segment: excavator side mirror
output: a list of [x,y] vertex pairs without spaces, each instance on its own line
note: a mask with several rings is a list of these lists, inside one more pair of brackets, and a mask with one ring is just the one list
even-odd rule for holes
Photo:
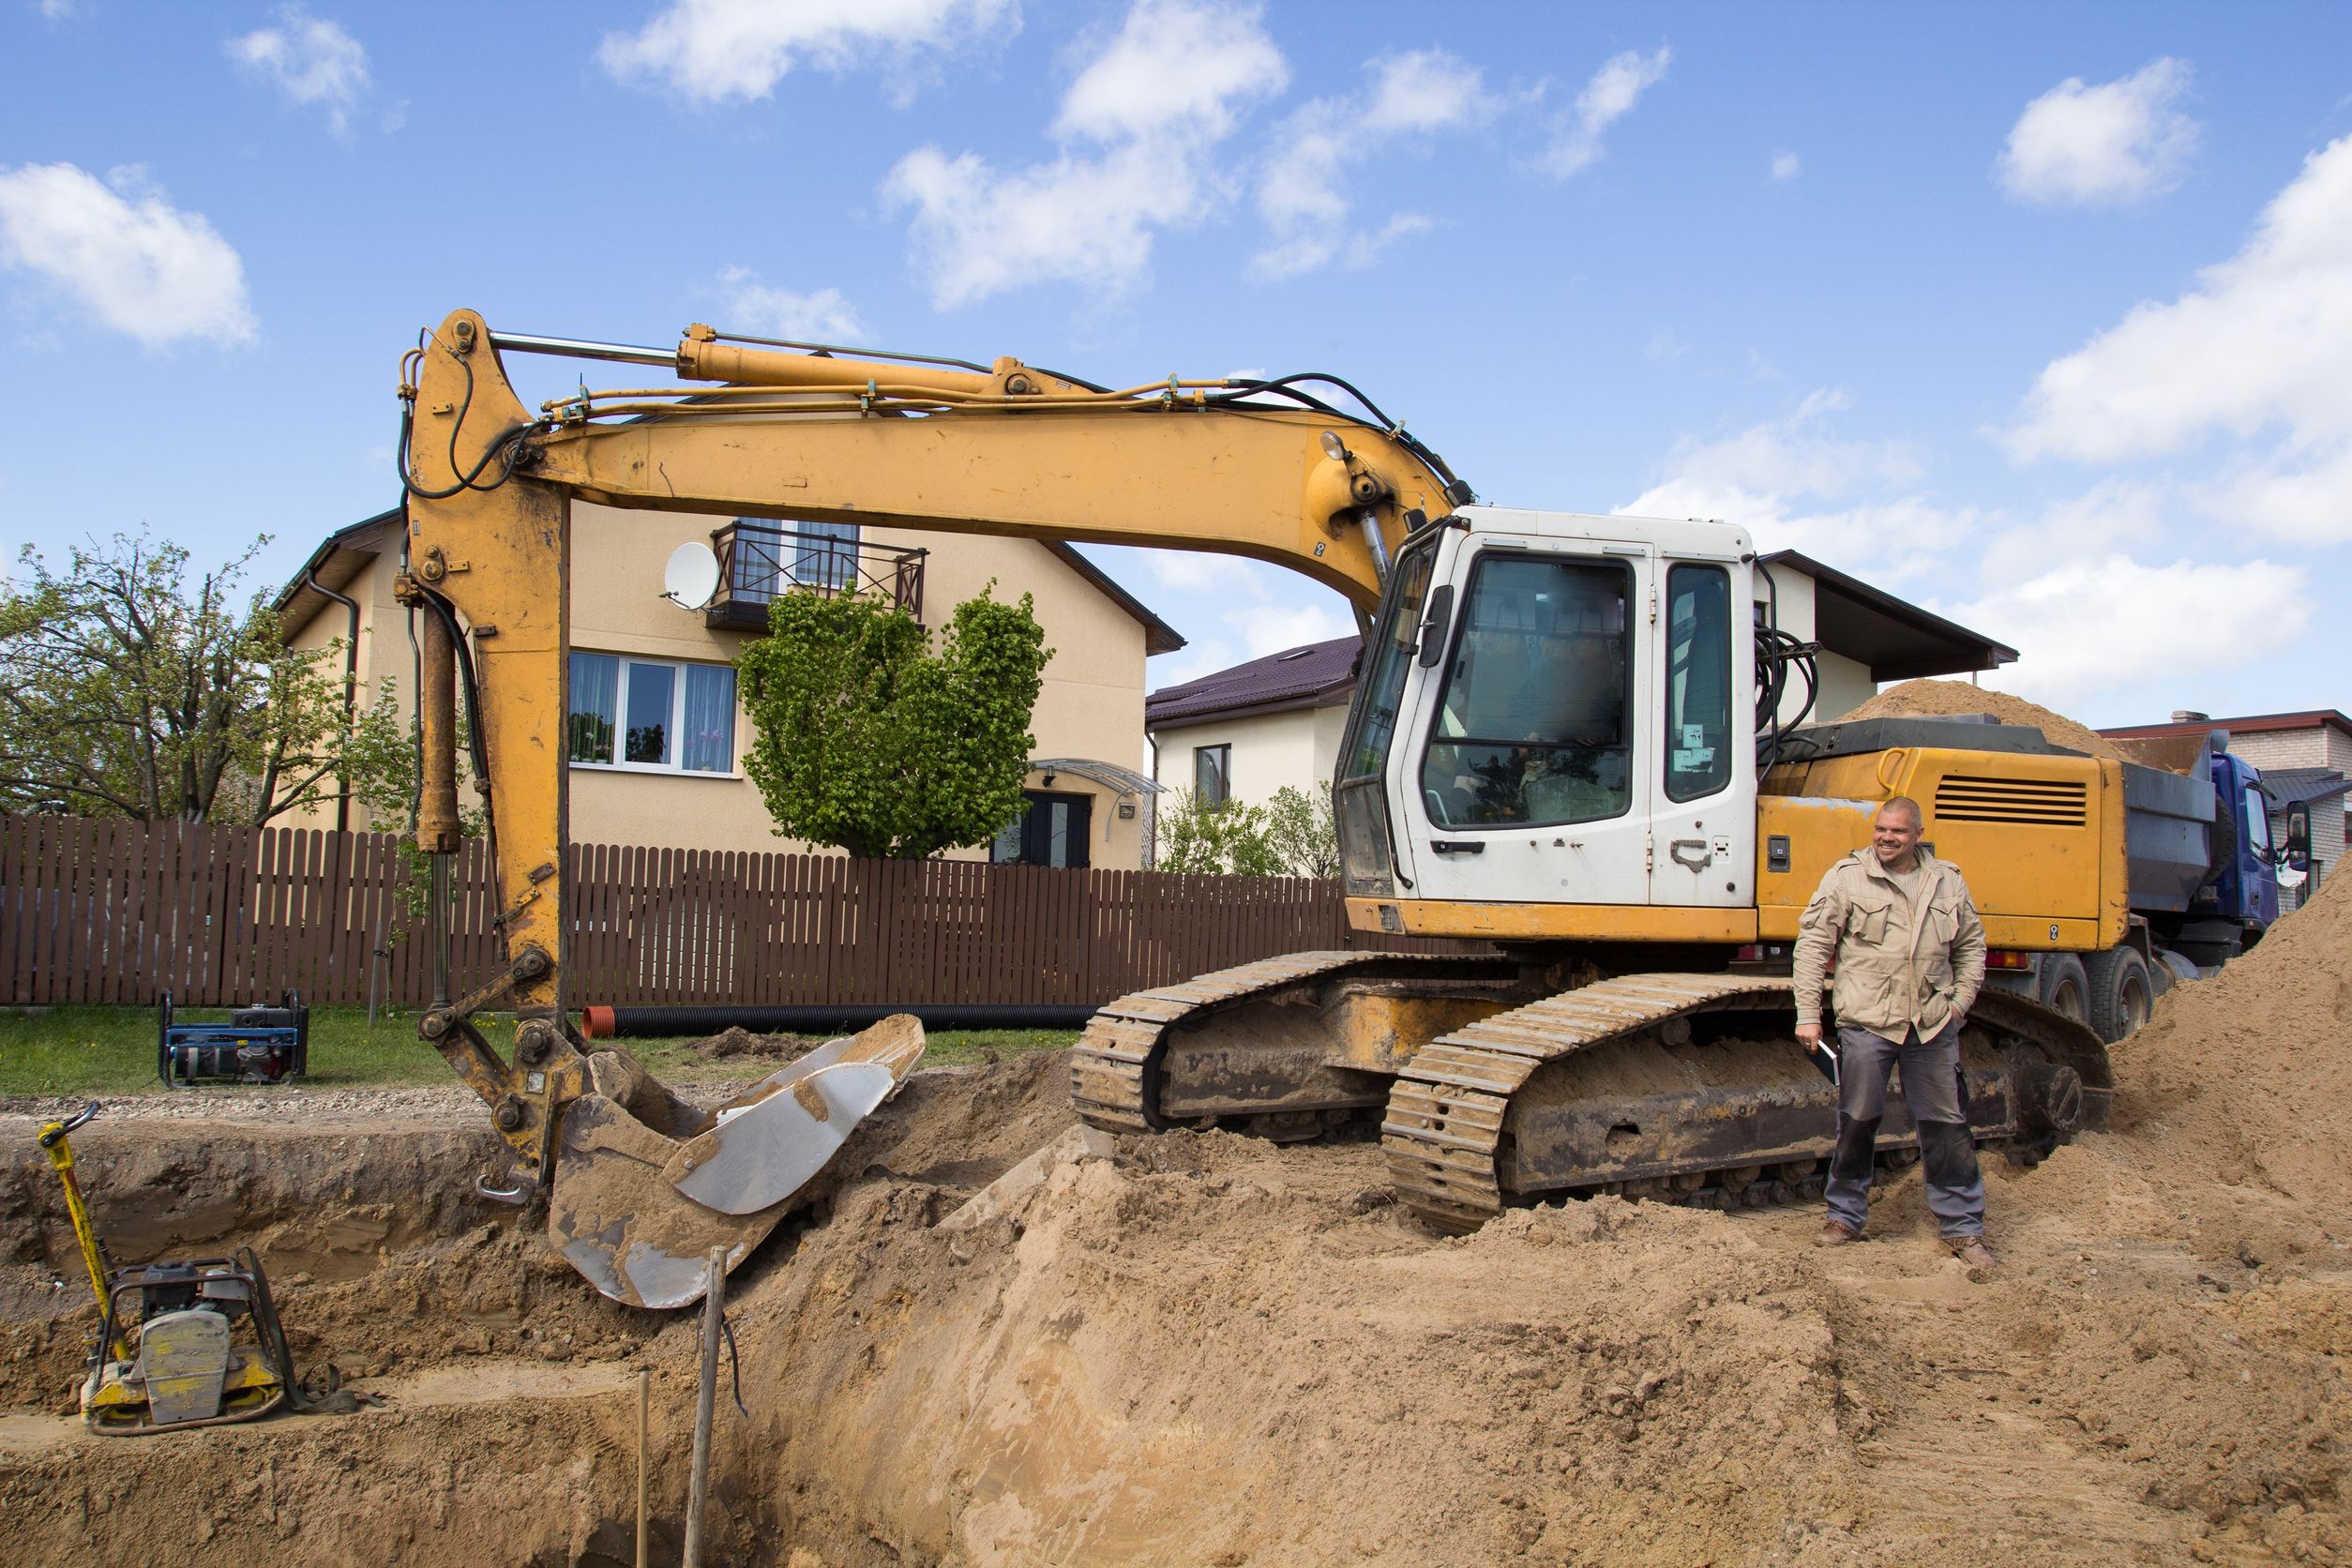
[[2309,869],[2311,855],[2311,825],[2308,803],[2297,803],[2290,806],[2285,816],[2284,854],[2285,863],[2291,869],[2305,870]]
[[1437,666],[1444,656],[1455,589],[1451,583],[1438,586],[1431,594],[1418,633],[1418,663],[1425,668]]

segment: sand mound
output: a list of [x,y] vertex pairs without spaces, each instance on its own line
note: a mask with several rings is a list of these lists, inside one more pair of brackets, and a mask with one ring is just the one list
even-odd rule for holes
[[2150,1025],[2114,1049],[2121,1086],[2118,1123],[2132,1138],[2161,1147],[2177,1173],[2233,1190],[2235,1200],[2224,1212],[2209,1213],[2202,1250],[2227,1253],[2247,1243],[2272,1253],[2283,1244],[2308,1248],[2325,1229],[2343,1234],[2342,1205],[2352,1193],[2352,878],[2329,882],[2311,905],[2282,919],[2253,952],[2209,980],[2176,986],[2160,1001]]
[[[1978,1284],[1937,1248],[1915,1169],[1882,1186],[1866,1245],[1816,1251],[1813,1211],[1704,1213],[1610,1199],[1506,1214],[1466,1239],[1432,1236],[1398,1205],[1376,1146],[1281,1147],[1215,1132],[1120,1139],[1108,1159],[1077,1149],[979,1222],[942,1225],[990,1180],[1071,1126],[1064,1052],[917,1074],[844,1152],[826,1201],[738,1272],[731,1291],[749,1419],[722,1400],[714,1513],[722,1560],[785,1565],[1112,1563],[1983,1564],[2344,1560],[2352,1546],[2339,1495],[2352,1408],[2338,1361],[2352,1337],[2352,1274],[2344,1264],[2343,1070],[2327,1055],[2352,897],[2334,889],[2223,979],[2178,989],[2118,1060],[2127,1115],[2027,1173],[1987,1161],[1990,1215],[2006,1269]],[[280,1250],[290,1322],[394,1395],[392,1410],[128,1443],[55,1436],[60,1353],[77,1335],[22,1294],[0,1327],[0,1504],[28,1561],[131,1560],[164,1541],[183,1561],[625,1562],[635,1364],[656,1368],[657,1560],[675,1560],[696,1325],[605,1304],[507,1218],[464,1199],[472,1147],[380,1148],[332,1180],[338,1134],[254,1154],[243,1192],[278,1196],[259,1240]],[[10,1210],[41,1264],[71,1257],[27,1186]],[[188,1140],[191,1128],[158,1122],[135,1136]]]
[[1989,714],[1998,722],[2038,729],[2056,746],[2111,760],[2127,760],[2110,742],[2078,722],[2018,697],[1958,681],[1917,679],[1888,687],[1843,716],[1841,721],[1891,717],[1926,717],[1964,714]]

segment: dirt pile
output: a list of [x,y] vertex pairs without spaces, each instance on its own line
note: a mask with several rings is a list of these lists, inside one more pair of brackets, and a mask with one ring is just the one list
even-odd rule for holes
[[2132,1140],[2162,1149],[2178,1177],[2200,1176],[2199,1249],[2209,1255],[2315,1250],[2352,1227],[2342,1215],[2352,1192],[2352,878],[2328,882],[2312,904],[2277,923],[2254,951],[2208,980],[2175,987],[2162,1002],[2149,1026],[2114,1048],[2121,1083],[2117,1123]]
[[690,1048],[697,1055],[713,1060],[725,1060],[740,1058],[773,1058],[781,1061],[797,1058],[820,1041],[791,1034],[762,1035],[734,1025],[717,1034],[693,1043]]
[[[977,1224],[940,1225],[999,1174],[1071,1126],[1063,1052],[919,1074],[845,1149],[824,1204],[737,1273],[731,1294],[749,1420],[722,1404],[716,1518],[731,1560],[810,1568],[919,1563],[1752,1563],[2335,1561],[2352,1555],[2339,1491],[2352,1412],[2340,1361],[2352,1338],[2343,1061],[2333,1043],[2352,894],[2336,888],[2222,979],[2177,988],[2118,1060],[2120,1123],[2024,1173],[1986,1162],[2000,1275],[1978,1284],[1936,1247],[1916,1169],[1882,1185],[1867,1244],[1816,1251],[1812,1211],[1704,1213],[1611,1199],[1508,1214],[1466,1239],[1432,1236],[1397,1204],[1377,1146],[1282,1147],[1214,1132],[1120,1139],[1108,1159],[1077,1152]],[[287,1317],[394,1397],[390,1410],[127,1443],[58,1435],[59,1348],[79,1343],[27,1292],[0,1325],[0,1501],[23,1549],[47,1561],[119,1560],[160,1541],[188,1561],[626,1561],[632,1365],[656,1368],[657,1509],[675,1526],[695,1325],[612,1308],[435,1165],[473,1148],[343,1153],[355,1177],[280,1143],[234,1167],[289,1275]],[[0,1189],[11,1222],[56,1239],[30,1187]],[[362,1226],[339,1253],[324,1227]]]
[[2119,761],[2128,760],[2112,743],[2076,721],[2012,694],[1949,680],[1915,679],[1887,688],[1842,716],[1840,722],[1890,717],[1928,717],[1968,714],[1988,714],[1998,722],[2039,729],[2053,745],[2098,757]]

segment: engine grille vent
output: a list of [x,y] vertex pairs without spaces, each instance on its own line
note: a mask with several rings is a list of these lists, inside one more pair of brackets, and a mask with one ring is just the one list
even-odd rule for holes
[[1941,821],[1998,822],[2052,827],[2082,828],[2088,822],[2088,786],[2083,781],[1994,778],[1949,775],[1937,782],[1933,813]]

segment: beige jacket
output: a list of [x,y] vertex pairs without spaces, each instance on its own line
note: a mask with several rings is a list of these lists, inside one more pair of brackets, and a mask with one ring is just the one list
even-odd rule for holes
[[1916,897],[1907,899],[1879,863],[1875,850],[1866,846],[1831,867],[1803,914],[1794,954],[1794,989],[1799,1023],[1820,1023],[1824,977],[1832,957],[1836,964],[1835,1002],[1840,1025],[1866,1029],[1898,1044],[1913,1027],[1924,1040],[1970,1009],[1983,983],[1985,945],[1983,928],[1960,871],[1920,848]]

